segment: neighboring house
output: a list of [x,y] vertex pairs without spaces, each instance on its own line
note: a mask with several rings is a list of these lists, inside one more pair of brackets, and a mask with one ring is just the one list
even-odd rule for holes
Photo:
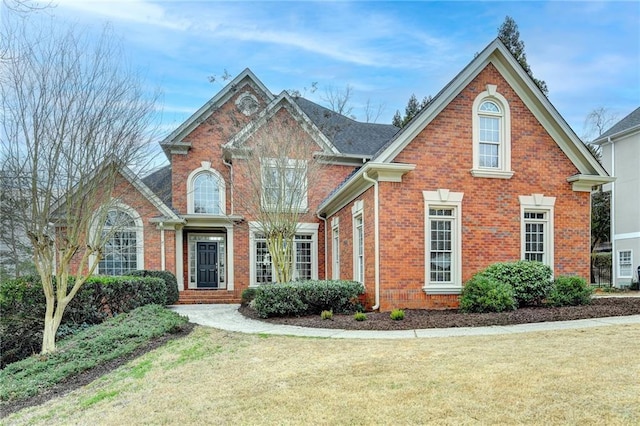
[[616,177],[616,181],[603,186],[603,191],[611,191],[611,223],[613,263],[613,286],[618,287],[629,286],[632,280],[638,280],[638,267],[640,267],[640,108],[637,108],[596,139],[593,143],[599,145],[602,151],[602,163],[608,173]]
[[171,164],[140,181],[125,171],[120,192],[121,213],[130,216],[130,228],[119,233],[107,247],[99,273],[121,273],[131,269],[167,269],[177,274],[181,302],[236,302],[245,288],[270,281],[273,275],[266,243],[250,213],[243,209],[240,197],[245,182],[238,181],[239,170],[246,165],[242,152],[283,119],[299,125],[300,143],[315,144],[316,156],[324,159],[323,176],[309,183],[305,210],[301,215],[294,245],[296,279],[343,279],[364,282],[367,306],[374,309],[455,307],[464,282],[491,263],[523,259],[543,262],[552,267],[555,275],[589,276],[590,234],[590,192],[593,186],[613,181],[501,42],[496,39],[451,81],[416,118],[400,131],[393,126],[355,122],[302,98],[272,94],[248,68],[239,75],[160,143]]

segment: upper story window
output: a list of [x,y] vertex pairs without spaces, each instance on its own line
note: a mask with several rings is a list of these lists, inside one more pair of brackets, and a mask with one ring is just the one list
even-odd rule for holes
[[222,215],[225,211],[225,184],[223,178],[216,170],[212,169],[209,162],[202,162],[202,166],[191,173],[187,181],[188,214],[199,214]]
[[479,94],[474,101],[472,109],[473,118],[472,122],[473,128],[473,167],[471,171],[472,175],[476,177],[503,178],[510,178],[513,174],[511,167],[510,109],[506,98],[497,92],[497,85],[487,85],[487,90]]
[[281,212],[298,212],[307,209],[307,187],[306,162],[302,160],[285,159],[267,159],[262,162],[262,207],[267,210],[271,210]]

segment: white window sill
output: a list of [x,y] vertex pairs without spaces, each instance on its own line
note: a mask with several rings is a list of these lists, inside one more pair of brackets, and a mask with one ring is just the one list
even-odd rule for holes
[[461,294],[462,290],[462,286],[456,285],[449,285],[443,284],[439,285],[428,285],[423,287],[423,291],[428,295],[449,294]]
[[473,169],[469,172],[471,172],[472,176],[476,177],[489,178],[510,179],[514,175],[514,171],[508,171],[488,169]]

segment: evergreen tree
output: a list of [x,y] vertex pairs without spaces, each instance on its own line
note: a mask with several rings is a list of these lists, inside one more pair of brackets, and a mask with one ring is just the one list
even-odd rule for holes
[[507,47],[514,57],[543,93],[546,97],[548,94],[548,89],[545,81],[535,78],[526,59],[526,55],[524,50],[525,46],[524,42],[520,39],[520,35],[517,24],[513,18],[509,16],[506,16],[504,22],[498,29],[498,37],[506,47]]
[[403,128],[405,126],[432,101],[432,96],[425,96],[421,102],[418,102],[417,97],[413,94],[412,94],[405,108],[405,113],[403,117],[397,109],[392,120],[392,124],[397,127]]

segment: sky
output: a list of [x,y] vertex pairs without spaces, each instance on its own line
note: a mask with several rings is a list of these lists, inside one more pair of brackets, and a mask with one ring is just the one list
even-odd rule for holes
[[[590,111],[602,107],[621,119],[640,105],[640,2],[559,2],[555,1],[485,2],[341,2],[257,2],[114,0],[56,0],[48,14],[85,27],[97,34],[107,22],[121,39],[127,61],[144,76],[149,86],[162,92],[160,133],[159,140],[176,128],[224,86],[221,76],[227,72],[232,78],[248,67],[275,94],[285,90],[298,90],[307,98],[324,105],[328,92],[352,87],[352,114],[364,121],[366,104],[383,108],[377,123],[390,123],[396,109],[402,113],[410,96],[414,93],[419,99],[437,93],[497,36],[497,31],[507,14],[515,19],[534,76],[547,82],[550,101],[579,136],[584,136],[584,120]],[[317,82],[317,91],[311,92],[312,84]],[[208,80],[211,75],[217,77],[213,83]]]

